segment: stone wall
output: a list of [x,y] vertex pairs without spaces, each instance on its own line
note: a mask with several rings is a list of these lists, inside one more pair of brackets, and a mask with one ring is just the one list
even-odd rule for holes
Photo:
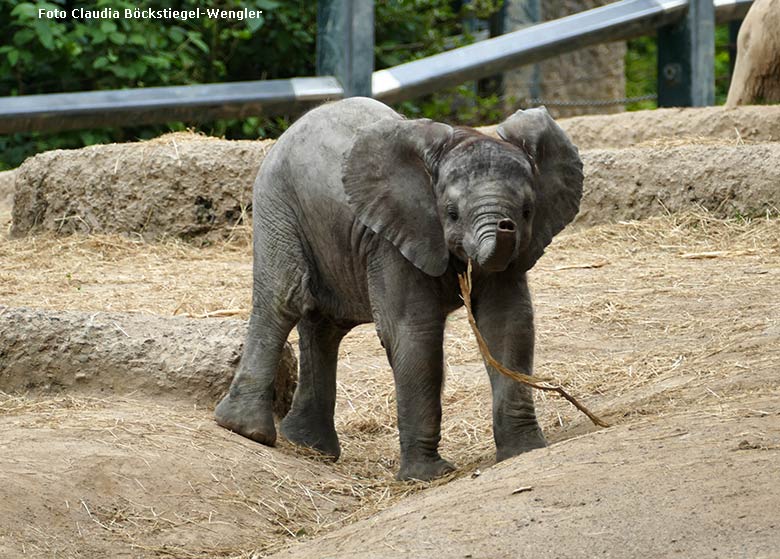
[[[0,392],[35,391],[95,395],[133,395],[140,399],[174,395],[209,407],[214,405],[227,391],[241,355],[247,327],[246,322],[232,319],[192,319],[132,313],[49,311],[0,305]],[[289,344],[285,344],[276,377],[274,411],[281,418],[289,411],[297,379],[297,360]]]
[[[624,110],[624,105],[562,107],[553,105],[551,101],[601,100],[622,99],[625,95],[624,59],[626,50],[625,42],[618,42],[595,46],[557,57],[533,66],[506,73],[504,77],[504,93],[508,100],[510,109],[530,107],[528,99],[538,97],[547,102],[547,108],[554,117],[620,112]],[[516,30],[528,25],[535,15],[532,4],[536,1],[542,21],[552,20],[610,3],[611,0],[507,0],[505,27],[507,32]],[[536,86],[534,86],[534,75],[538,76]]]

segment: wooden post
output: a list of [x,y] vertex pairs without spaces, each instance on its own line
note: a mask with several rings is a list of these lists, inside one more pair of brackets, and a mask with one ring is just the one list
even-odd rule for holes
[[340,81],[346,97],[355,96],[371,96],[372,92],[371,82],[374,65],[374,0],[318,0],[317,24],[318,24],[316,55],[317,59],[316,68],[318,75],[333,75]]
[[[503,95],[503,74],[497,74],[480,80],[479,79],[477,90],[480,96],[499,95]],[[504,2],[499,10],[492,15],[488,21],[488,25],[489,37],[496,37],[506,33],[506,28],[505,24],[506,18],[507,2]]]
[[658,106],[664,107],[675,106],[706,106],[714,104],[714,59],[715,13],[713,0],[689,0],[687,16],[678,23],[662,27],[658,30]]

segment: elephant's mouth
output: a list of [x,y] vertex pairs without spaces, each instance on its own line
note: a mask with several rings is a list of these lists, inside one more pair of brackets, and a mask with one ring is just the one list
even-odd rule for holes
[[455,256],[458,260],[464,263],[469,262],[469,255],[462,242],[456,242],[450,246],[450,250],[451,254]]

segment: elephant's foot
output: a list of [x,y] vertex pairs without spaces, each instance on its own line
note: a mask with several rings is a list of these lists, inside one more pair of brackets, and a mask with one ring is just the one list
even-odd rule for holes
[[336,460],[340,457],[340,446],[337,434],[334,427],[324,418],[313,419],[297,413],[293,409],[282,421],[280,425],[281,434],[288,440],[297,445],[313,449]]
[[227,394],[216,407],[215,414],[216,422],[223,427],[264,445],[274,446],[276,441],[276,430],[271,406],[256,400],[247,402]]
[[496,460],[498,462],[538,448],[543,448],[547,446],[545,438],[540,428],[537,426],[536,428],[525,432],[514,434],[510,441],[501,445],[497,445]]
[[433,459],[421,460],[402,460],[401,467],[395,478],[400,481],[415,480],[428,481],[442,476],[455,470],[455,466],[451,463],[439,457]]

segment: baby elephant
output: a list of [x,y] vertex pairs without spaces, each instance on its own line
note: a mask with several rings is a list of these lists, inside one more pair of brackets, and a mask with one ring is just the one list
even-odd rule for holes
[[[428,480],[453,470],[453,466],[439,455],[443,369],[443,334],[447,315],[461,306],[457,277],[470,258],[473,262],[473,308],[479,327],[495,357],[511,369],[532,371],[534,339],[533,314],[526,276],[551,240],[577,213],[582,191],[582,164],[576,148],[544,108],[519,111],[499,126],[497,140],[470,128],[450,126],[425,119],[407,120],[380,102],[365,98],[352,98],[312,109],[285,132],[266,157],[253,188],[253,305],[243,357],[229,391],[215,410],[218,424],[263,444],[274,445],[277,436],[272,411],[274,377],[284,343],[296,323],[300,338],[300,373],[292,408],[280,424],[281,433],[289,440],[337,458],[341,452],[334,422],[338,346],[347,332],[360,323],[374,322],[395,376],[401,457],[398,479]],[[498,461],[545,445],[529,389],[489,369],[493,400],[493,425]]]

